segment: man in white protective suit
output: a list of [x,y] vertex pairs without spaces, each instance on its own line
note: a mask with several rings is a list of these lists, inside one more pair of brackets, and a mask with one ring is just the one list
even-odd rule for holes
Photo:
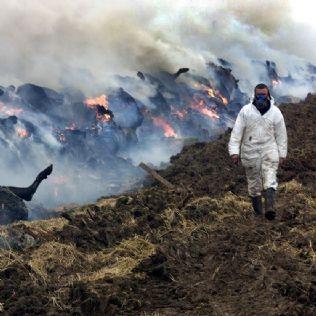
[[279,164],[282,164],[287,154],[287,135],[286,128],[283,116],[279,108],[274,105],[274,100],[271,96],[267,86],[261,83],[255,87],[253,101],[242,108],[239,113],[232,131],[228,147],[231,158],[234,164],[238,164],[240,160],[245,169],[248,183],[248,192],[252,200],[252,205],[256,216],[263,214],[261,194],[264,189],[265,205],[265,217],[269,220],[273,220],[276,215],[274,204],[275,196],[278,183],[276,175]]

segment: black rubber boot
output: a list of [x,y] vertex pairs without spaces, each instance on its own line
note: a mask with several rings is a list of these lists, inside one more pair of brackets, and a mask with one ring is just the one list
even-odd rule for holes
[[255,215],[255,216],[259,216],[263,214],[262,209],[262,197],[260,196],[256,196],[251,198],[252,200],[252,204]]
[[276,213],[274,207],[274,202],[276,193],[275,189],[271,188],[268,188],[265,192],[265,217],[269,220],[274,220],[276,216]]

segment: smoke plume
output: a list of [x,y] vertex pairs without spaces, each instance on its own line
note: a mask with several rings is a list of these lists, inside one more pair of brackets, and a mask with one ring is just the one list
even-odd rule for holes
[[77,87],[88,93],[93,93],[107,85],[111,84],[114,74],[132,74],[139,70],[151,71],[162,70],[175,71],[183,65],[203,74],[206,62],[221,57],[232,63],[236,77],[245,82],[244,88],[248,90],[248,83],[253,84],[259,80],[258,69],[253,65],[252,61],[269,59],[276,62],[281,75],[296,72],[298,67],[304,67],[306,61],[316,64],[316,48],[313,30],[293,20],[290,1],[281,0],[249,1],[166,1],[148,1],[144,0],[107,2],[98,0],[58,1],[22,0],[11,0],[2,4],[0,15],[0,58],[1,84],[6,85],[30,82],[55,88],[67,86]]

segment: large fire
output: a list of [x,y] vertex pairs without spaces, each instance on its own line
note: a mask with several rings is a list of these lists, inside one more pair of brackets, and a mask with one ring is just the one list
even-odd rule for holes
[[164,118],[160,117],[154,117],[153,119],[153,123],[157,126],[162,128],[164,131],[165,138],[166,137],[177,137],[177,134],[172,127]]

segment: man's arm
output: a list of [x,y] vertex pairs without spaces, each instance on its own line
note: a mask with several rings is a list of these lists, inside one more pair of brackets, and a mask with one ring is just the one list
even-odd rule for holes
[[275,129],[274,127],[275,133],[275,137],[278,148],[279,154],[280,159],[283,160],[286,158],[287,154],[287,134],[286,127],[282,113],[280,111],[280,114],[276,123],[275,124]]
[[240,153],[240,147],[244,131],[245,125],[245,121],[244,117],[243,108],[239,113],[236,120],[234,127],[231,134],[230,140],[228,146],[229,153],[232,158],[234,163],[238,163],[238,161]]

